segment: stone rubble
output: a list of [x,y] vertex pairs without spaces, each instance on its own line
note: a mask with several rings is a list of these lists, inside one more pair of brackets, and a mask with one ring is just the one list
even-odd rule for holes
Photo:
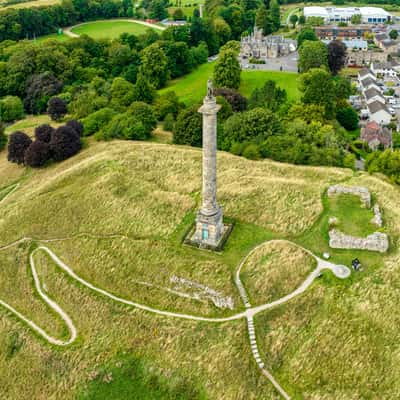
[[350,194],[358,196],[366,207],[369,208],[371,207],[371,195],[367,188],[363,187],[355,186],[350,187],[346,186],[338,185],[334,185],[330,187],[329,186],[327,193],[329,198],[337,194]]
[[175,283],[177,290],[183,286],[187,288],[197,290],[196,296],[200,298],[208,298],[213,302],[216,307],[224,309],[225,308],[232,310],[234,309],[234,300],[230,297],[223,297],[222,294],[204,285],[188,280],[184,278],[173,275],[170,279],[170,283]]
[[371,222],[378,226],[378,227],[382,227],[383,226],[383,222],[382,215],[380,208],[378,204],[375,204],[373,208],[374,216]]
[[360,237],[354,237],[343,233],[337,230],[333,229],[329,231],[329,245],[331,248],[344,249],[354,249],[376,251],[383,253],[387,251],[389,247],[389,240],[387,234],[379,232],[375,232],[372,234],[364,238]]

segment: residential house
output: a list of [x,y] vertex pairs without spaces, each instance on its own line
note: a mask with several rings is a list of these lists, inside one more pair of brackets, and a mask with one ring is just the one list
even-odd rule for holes
[[376,80],[376,76],[375,75],[370,69],[366,68],[364,68],[358,72],[358,79],[361,85],[361,81],[366,78],[368,77],[374,80]]
[[367,105],[369,112],[369,120],[377,123],[383,125],[387,125],[391,122],[392,116],[387,108],[385,104],[383,104],[379,101],[375,101]]
[[400,72],[400,65],[398,62],[394,61],[389,61],[384,63],[376,62],[371,63],[371,71],[376,75],[381,74],[379,75],[383,75],[386,77],[396,77],[398,72]]
[[373,150],[377,150],[381,146],[386,149],[392,147],[392,134],[391,130],[386,127],[382,127],[375,121],[369,121],[361,130],[360,139],[368,144],[369,147]]
[[387,103],[386,102],[386,100],[380,91],[374,88],[372,88],[365,90],[363,93],[367,105],[374,102],[379,102],[383,104]]
[[365,91],[371,88],[373,88],[379,91],[380,91],[380,88],[375,79],[369,78],[371,77],[367,77],[363,79],[362,79],[360,83],[360,87],[362,91]]

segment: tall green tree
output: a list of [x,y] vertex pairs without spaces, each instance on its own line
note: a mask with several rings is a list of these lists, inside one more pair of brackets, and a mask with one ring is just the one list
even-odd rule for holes
[[157,89],[158,89],[164,86],[169,77],[168,62],[167,57],[161,47],[158,43],[154,43],[147,47],[142,51],[141,56],[142,63],[140,67],[140,73],[147,77],[150,83]]
[[258,28],[263,30],[264,35],[267,35],[273,32],[274,26],[272,21],[271,16],[266,7],[264,3],[262,3],[259,7],[256,14],[255,24]]
[[136,101],[142,101],[151,104],[156,96],[156,92],[154,88],[149,82],[147,76],[142,73],[139,73],[137,80],[133,88],[133,100]]
[[301,29],[297,37],[297,43],[299,48],[303,43],[303,42],[307,40],[310,41],[317,41],[318,39],[313,29],[308,27],[304,27],[306,28]]
[[299,50],[299,60],[298,65],[301,72],[305,72],[313,68],[318,68],[323,67],[328,68],[328,51],[327,46],[323,43],[319,41],[305,41],[302,45]]
[[220,54],[214,69],[214,80],[215,86],[219,87],[223,87],[235,89],[238,89],[240,85],[241,75],[241,68],[235,52],[231,50],[226,50]]
[[328,45],[328,62],[329,68],[333,75],[337,75],[344,66],[346,61],[346,45],[342,41],[338,40],[332,40]]
[[325,111],[325,115],[327,119],[332,119],[335,115],[336,94],[333,79],[329,72],[327,70],[320,68],[315,68],[301,75],[300,80],[300,89],[302,93],[302,102],[306,104],[316,104],[324,107]]
[[292,14],[290,17],[290,22],[292,23],[293,29],[295,28],[296,24],[298,21],[298,16],[296,14]]
[[274,27],[274,31],[277,31],[280,27],[280,8],[278,0],[271,0],[270,3],[270,13],[273,26]]

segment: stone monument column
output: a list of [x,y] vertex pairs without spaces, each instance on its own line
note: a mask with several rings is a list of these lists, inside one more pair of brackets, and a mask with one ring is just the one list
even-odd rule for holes
[[204,244],[216,247],[221,239],[224,230],[222,209],[217,202],[217,114],[221,106],[216,103],[216,99],[214,95],[211,81],[208,81],[208,92],[199,111],[203,116],[203,176],[202,205],[197,215],[196,222],[196,229],[193,238],[194,241],[200,244]]

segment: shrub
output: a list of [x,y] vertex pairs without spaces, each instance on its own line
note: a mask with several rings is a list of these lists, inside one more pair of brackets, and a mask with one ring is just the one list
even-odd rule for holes
[[65,101],[57,97],[54,97],[49,100],[48,105],[47,111],[50,116],[52,120],[57,121],[61,120],[67,113],[67,105]]
[[163,125],[163,129],[166,131],[173,131],[174,125],[174,118],[173,114],[167,114],[167,115],[164,120]]
[[176,118],[180,109],[179,99],[175,92],[169,91],[162,95],[157,98],[154,105],[155,114],[158,120],[163,120],[169,114],[173,114],[173,117]]
[[34,114],[38,114],[42,112],[46,109],[49,99],[56,94],[61,92],[63,85],[63,83],[56,78],[52,73],[48,72],[43,73],[34,75],[31,75],[27,81],[26,86],[26,95],[24,101],[25,107],[28,112]]
[[133,102],[127,110],[127,114],[133,116],[136,120],[140,121],[143,125],[146,131],[146,135],[149,137],[151,133],[157,126],[157,121],[155,116],[153,107],[143,102]]
[[114,110],[106,107],[93,113],[88,116],[83,120],[84,132],[84,136],[89,136],[99,131],[103,126],[107,125],[116,114]]
[[348,107],[342,108],[337,110],[337,116],[336,114],[337,119],[342,126],[346,129],[351,131],[357,129],[359,121],[357,112],[351,107],[349,105]]
[[37,141],[40,141],[46,143],[50,143],[52,133],[53,133],[55,129],[46,123],[35,128],[35,137]]
[[51,153],[50,151],[50,147],[49,143],[44,142],[37,140],[30,144],[25,153],[25,164],[35,168],[43,166],[50,158]]
[[0,100],[0,119],[5,122],[9,122],[20,119],[24,116],[24,109],[23,104],[20,98],[15,96],[7,96]]
[[84,130],[84,126],[83,125],[80,121],[73,119],[74,120],[70,120],[66,123],[66,127],[67,126],[71,128],[80,136],[82,136]]
[[198,112],[198,107],[199,106],[195,105],[180,112],[174,127],[173,138],[173,143],[178,144],[188,144],[188,145],[200,147],[202,143],[202,120],[201,116]]
[[54,160],[61,161],[66,159],[78,153],[81,148],[81,143],[79,135],[75,130],[68,126],[61,126],[54,131],[52,135],[50,143],[50,147]]
[[252,144],[247,145],[243,151],[242,155],[246,158],[253,160],[261,159],[260,158],[260,154],[259,147],[255,144],[254,143]]
[[231,106],[233,111],[236,112],[244,111],[247,107],[247,99],[234,89],[222,88],[218,88],[214,90],[214,95],[217,96],[221,96],[225,98]]
[[0,151],[2,151],[5,147],[7,143],[7,136],[5,134],[5,128],[4,124],[0,122]]
[[144,125],[139,119],[134,116],[125,113],[117,115],[101,130],[95,135],[96,140],[110,140],[114,139],[137,140],[146,140],[149,136],[149,132]]
[[24,132],[18,131],[11,134],[9,139],[8,154],[8,161],[19,164],[24,164],[25,153],[28,147],[31,145],[32,141]]

